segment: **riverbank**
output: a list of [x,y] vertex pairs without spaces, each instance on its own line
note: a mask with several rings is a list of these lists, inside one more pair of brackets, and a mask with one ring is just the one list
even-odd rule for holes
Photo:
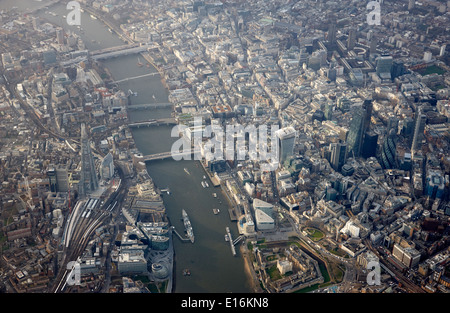
[[263,293],[264,291],[261,287],[259,280],[255,272],[254,272],[250,254],[253,253],[247,249],[247,241],[244,241],[241,245],[239,250],[241,254],[244,261],[244,267],[245,271],[248,281],[248,283],[251,289],[255,293]]

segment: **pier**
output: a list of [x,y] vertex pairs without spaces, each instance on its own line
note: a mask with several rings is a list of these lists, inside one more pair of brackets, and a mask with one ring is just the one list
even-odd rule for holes
[[236,251],[233,241],[232,236],[230,230],[230,228],[228,227],[226,227],[226,231],[228,236],[231,250],[233,256],[236,256]]
[[190,239],[188,238],[182,237],[176,230],[174,226],[171,226],[172,231],[173,231],[181,241],[186,242],[190,241]]

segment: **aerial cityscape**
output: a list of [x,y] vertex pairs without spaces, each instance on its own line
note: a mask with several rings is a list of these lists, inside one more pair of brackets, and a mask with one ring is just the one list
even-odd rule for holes
[[[309,293],[450,293],[450,46],[450,0],[358,0],[292,0],[0,0],[0,293],[226,293],[251,294]],[[187,298],[180,307],[267,307],[267,298],[250,298],[207,303]]]

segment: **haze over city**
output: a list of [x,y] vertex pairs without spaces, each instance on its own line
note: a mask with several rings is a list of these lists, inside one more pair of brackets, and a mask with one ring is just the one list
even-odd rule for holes
[[[0,0],[0,293],[123,293],[194,294],[176,303],[179,308],[272,308],[268,294],[325,293],[423,293],[438,294],[450,291],[450,120],[450,69],[449,38],[450,0],[361,1],[289,0],[76,0]],[[200,295],[230,293],[247,296],[204,300]]]

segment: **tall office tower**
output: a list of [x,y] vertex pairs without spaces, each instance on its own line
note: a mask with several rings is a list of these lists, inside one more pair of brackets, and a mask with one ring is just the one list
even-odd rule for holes
[[326,104],[325,102],[324,115],[325,119],[328,120],[332,120],[332,117],[334,105],[333,102],[329,101]]
[[60,28],[59,27],[56,31],[56,37],[58,44],[63,45],[65,43],[64,38],[64,29]]
[[347,138],[348,151],[351,155],[357,157],[361,155],[364,138],[366,133],[370,127],[370,122],[372,111],[372,99],[366,99],[361,107],[356,110],[350,123],[349,132]]
[[414,132],[411,149],[411,155],[414,160],[414,158],[415,152],[421,148],[421,143],[424,137],[424,132],[426,121],[426,115],[422,113],[422,109],[423,108],[419,107],[415,118],[415,123]]
[[296,135],[296,131],[293,127],[289,126],[289,127],[282,128],[276,131],[276,135],[278,139],[279,157],[279,164],[282,165],[289,157],[293,156],[294,147]]
[[356,29],[352,26],[349,31],[347,45],[347,49],[349,50],[353,50],[354,46],[355,48],[356,40]]
[[50,192],[68,192],[69,190],[69,181],[67,168],[63,167],[56,167],[50,164],[47,171],[47,175],[49,179]]
[[393,61],[393,60],[392,56],[386,55],[382,55],[377,59],[376,70],[377,75],[378,75],[382,78],[386,78],[391,79],[391,72]]
[[402,122],[401,132],[403,135],[407,140],[407,144],[410,146],[412,145],[413,137],[414,133],[415,121],[413,118],[408,116]]
[[113,177],[114,173],[114,164],[113,157],[111,153],[108,153],[103,159],[101,163],[101,167],[100,172],[101,178],[105,180],[110,179]]
[[385,139],[383,144],[381,148],[380,159],[380,165],[385,169],[392,169],[397,167],[396,154],[396,149],[395,134],[392,129],[389,134]]
[[68,192],[69,190],[69,182],[68,171],[66,167],[63,167],[61,166],[56,168],[56,177],[57,191],[60,192]]
[[57,192],[57,184],[56,175],[56,171],[54,167],[49,166],[49,167],[47,171],[47,175],[49,179],[49,183],[50,191],[53,192]]
[[80,197],[84,197],[88,194],[94,191],[98,188],[98,180],[89,140],[86,131],[84,122],[81,126],[81,168],[80,179],[78,188]]
[[428,196],[433,199],[440,199],[444,196],[445,186],[445,180],[441,172],[430,171],[426,177],[425,194]]
[[445,55],[446,48],[446,44],[445,44],[443,45],[442,45],[440,49],[440,53],[439,56],[442,57]]
[[336,41],[337,27],[337,21],[335,16],[333,15],[332,14],[329,18],[328,23],[329,21],[328,33],[327,37],[328,41],[331,45],[334,45]]
[[335,171],[340,171],[342,167],[345,163],[347,158],[347,144],[343,143],[331,143],[330,146],[330,150],[331,154],[330,157],[330,161],[331,165]]
[[394,79],[407,73],[407,69],[405,67],[404,63],[401,61],[393,61],[392,69],[391,71],[391,75],[392,79]]
[[377,38],[374,36],[372,36],[371,40],[370,38],[369,49],[369,53],[371,54],[375,54],[376,52],[376,50],[378,42]]
[[426,62],[430,62],[432,59],[432,52],[430,51],[425,51],[424,54],[423,60]]

